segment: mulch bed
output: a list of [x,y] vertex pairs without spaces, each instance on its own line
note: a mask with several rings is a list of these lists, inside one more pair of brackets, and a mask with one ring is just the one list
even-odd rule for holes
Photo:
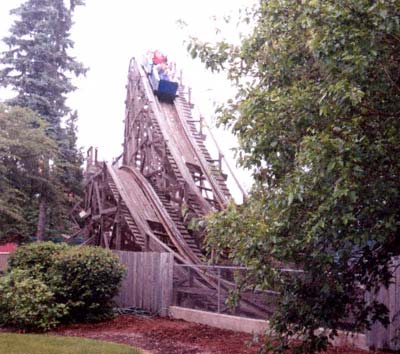
[[[164,318],[127,315],[121,315],[112,320],[94,324],[84,324],[64,326],[52,331],[51,334],[83,337],[131,345],[143,349],[148,353],[155,354],[233,354],[257,354],[260,345],[254,344],[249,347],[253,337],[248,334],[213,328],[208,326],[196,324],[178,320],[172,320]],[[325,354],[366,354],[366,351],[347,348],[332,348]]]

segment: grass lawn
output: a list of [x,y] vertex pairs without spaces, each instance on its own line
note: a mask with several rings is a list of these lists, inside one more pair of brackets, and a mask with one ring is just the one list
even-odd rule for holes
[[141,351],[125,345],[116,344],[93,340],[74,337],[67,337],[44,335],[33,335],[0,333],[0,354],[143,354],[143,352]]

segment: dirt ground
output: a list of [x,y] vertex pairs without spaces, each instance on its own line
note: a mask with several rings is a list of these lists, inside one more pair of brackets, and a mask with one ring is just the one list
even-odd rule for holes
[[[254,344],[249,347],[253,337],[247,334],[224,330],[178,320],[171,320],[163,318],[128,315],[121,315],[112,320],[95,324],[81,324],[62,327],[52,332],[52,334],[83,337],[131,345],[143,349],[150,354],[254,354],[258,353],[259,345]],[[347,348],[332,348],[325,354],[366,354],[366,351]]]

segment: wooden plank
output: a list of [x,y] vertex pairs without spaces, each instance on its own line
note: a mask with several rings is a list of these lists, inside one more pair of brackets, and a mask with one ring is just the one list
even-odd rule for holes
[[[122,280],[121,286],[120,286],[118,294],[114,297],[114,300],[117,306],[119,306],[122,290],[123,282]],[[114,252],[115,255],[119,258],[121,263],[122,263],[120,257],[117,253],[118,252]]]
[[395,308],[393,312],[394,316],[393,321],[393,327],[395,331],[392,338],[397,338],[397,342],[394,343],[394,350],[400,350],[400,257],[398,256],[395,263],[396,265],[396,273],[395,280],[396,278],[396,283],[395,300],[396,298]]
[[146,253],[146,263],[145,272],[146,270],[145,276],[145,280],[146,282],[144,288],[144,304],[145,304],[144,308],[147,310],[151,310],[151,305],[150,301],[151,295],[151,278],[152,266],[151,261],[152,263],[152,257],[153,253],[148,252],[150,253]]
[[160,253],[160,279],[161,297],[159,313],[162,316],[167,316],[169,307],[172,303],[173,279],[173,258],[172,254],[166,253]]
[[109,243],[108,236],[107,238],[106,231],[104,229],[104,219],[102,219],[101,222],[101,231],[104,242],[105,248],[109,249],[110,248]]
[[[121,306],[123,293],[124,284],[125,278],[122,281],[120,289],[118,294],[114,300],[116,302],[117,306]],[[123,261],[121,259],[121,255],[116,252],[113,253],[117,256],[118,256],[119,259],[122,264],[123,264]]]
[[389,311],[389,317],[390,323],[386,330],[388,339],[388,348],[391,348],[392,344],[393,321],[396,299],[395,300],[396,286],[396,280],[395,267],[393,270],[394,275],[393,276],[392,282],[389,287],[388,290],[387,306]]
[[121,248],[122,241],[121,228],[122,219],[121,216],[121,199],[119,196],[117,204],[117,211],[115,217],[116,237],[115,244],[115,248],[118,250],[122,249]]
[[148,309],[146,299],[147,289],[146,284],[147,286],[148,260],[148,255],[147,253],[143,253],[141,258],[142,262],[141,283],[141,307],[146,310]]
[[121,298],[121,307],[127,307],[128,303],[129,293],[130,279],[129,260],[127,255],[125,252],[121,251],[120,253],[121,261],[124,265],[126,270],[125,279],[122,297]]
[[102,202],[100,196],[99,188],[98,186],[98,182],[96,181],[95,180],[94,184],[96,196],[98,208],[99,208],[99,213],[101,214],[103,209],[102,208]]
[[123,261],[125,265],[126,269],[126,279],[124,291],[123,302],[123,307],[129,307],[130,303],[130,295],[131,289],[130,284],[131,286],[132,271],[130,263],[129,253],[125,252],[121,252]]
[[152,293],[153,289],[152,278],[154,254],[153,252],[147,254],[147,259],[146,280],[146,284],[145,288],[146,290],[144,299],[146,304],[145,308],[149,311],[153,310],[152,309]]
[[159,312],[161,305],[160,301],[161,285],[160,271],[161,263],[161,258],[160,253],[155,253],[155,256],[153,261],[154,266],[152,280],[153,287],[152,298],[152,312]]
[[131,255],[131,267],[132,271],[131,282],[131,290],[130,288],[131,294],[131,306],[134,307],[139,307],[138,304],[138,300],[137,291],[138,283],[137,279],[138,275],[137,274],[138,270],[137,263],[139,255],[139,254],[135,255]]
[[10,253],[2,253],[4,252],[0,253],[0,272],[5,271],[8,265],[8,259],[10,255]]
[[147,258],[146,276],[145,293],[144,297],[145,303],[145,309],[149,311],[152,311],[152,293],[154,284],[152,284],[153,263],[154,259],[154,252],[150,252],[146,254]]
[[140,282],[139,278],[140,262],[140,255],[142,254],[136,254],[133,260],[133,270],[134,268],[133,275],[133,283],[132,281],[133,287],[132,291],[133,297],[133,301],[132,306],[135,307],[139,308],[140,306],[140,297],[139,290]]
[[[123,307],[123,299],[125,291],[126,276],[125,276],[122,282],[119,293],[118,294],[115,298],[114,300],[119,307]],[[121,263],[124,264],[124,262],[122,258],[122,253],[120,252],[115,252],[115,253],[118,257]]]
[[148,267],[148,272],[147,279],[148,281],[147,286],[148,290],[147,295],[148,308],[152,313],[155,309],[154,298],[154,293],[156,289],[157,284],[154,284],[154,275],[153,277],[155,266],[155,259],[159,257],[158,256],[155,252],[151,252]]
[[106,215],[115,213],[117,211],[117,207],[113,207],[105,209],[104,208],[101,212],[101,215]]
[[144,261],[143,253],[142,253],[138,256],[136,260],[137,264],[137,269],[136,274],[137,278],[137,289],[136,287],[137,302],[136,304],[138,308],[143,308],[143,293],[144,275],[143,277],[144,272],[138,270],[142,269],[143,271]]
[[125,252],[121,252],[121,254],[122,260],[126,268],[126,274],[123,292],[122,303],[122,307],[128,307],[129,305],[129,294],[130,282],[131,274],[129,264],[129,258],[127,253]]
[[135,253],[129,252],[128,252],[130,259],[131,276],[130,289],[129,307],[138,307],[137,304],[138,299],[137,296],[136,292],[137,284],[137,273],[139,268],[138,263],[138,257]]
[[393,278],[393,282],[390,287],[389,300],[389,314],[391,322],[389,328],[389,332],[390,350],[400,350],[400,257],[393,257],[393,270],[394,274]]

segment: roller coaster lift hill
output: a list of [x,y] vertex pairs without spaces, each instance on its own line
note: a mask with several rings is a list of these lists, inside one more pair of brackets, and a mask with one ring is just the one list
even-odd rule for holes
[[[77,233],[70,238],[83,237],[85,244],[95,245],[111,249],[136,252],[167,252],[173,255],[175,264],[182,267],[174,269],[174,278],[182,287],[187,285],[189,290],[181,291],[179,296],[194,304],[207,303],[207,307],[218,309],[215,293],[226,294],[235,287],[231,279],[221,279],[215,271],[201,268],[208,259],[204,247],[205,229],[191,227],[191,223],[211,212],[226,209],[232,196],[226,182],[228,175],[222,172],[222,162],[231,170],[220,149],[218,160],[212,157],[207,148],[202,117],[197,117],[192,110],[193,106],[190,100],[190,91],[175,79],[176,66],[156,50],[147,54],[139,63],[133,57],[129,63],[125,116],[123,152],[113,163],[97,161],[97,150],[89,149],[85,177],[85,197],[83,202],[75,206]],[[241,297],[240,310],[247,314],[265,315],[265,308],[250,295]],[[237,181],[232,171],[230,176]],[[210,130],[210,137],[216,142]]]

